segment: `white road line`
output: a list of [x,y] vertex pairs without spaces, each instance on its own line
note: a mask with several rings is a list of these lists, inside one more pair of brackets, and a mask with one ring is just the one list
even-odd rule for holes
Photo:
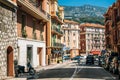
[[[77,64],[76,65],[75,70],[73,74],[69,80],[73,80],[73,79],[76,74],[77,73],[81,71],[83,67],[83,63],[82,66],[79,70]],[[78,72],[77,70],[78,68]]]
[[73,80],[74,77],[76,73],[77,69],[77,64],[75,67],[75,70],[73,74],[69,80]]

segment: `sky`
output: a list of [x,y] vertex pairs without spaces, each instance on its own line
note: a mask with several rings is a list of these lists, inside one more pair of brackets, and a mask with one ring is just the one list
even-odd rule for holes
[[81,6],[85,4],[89,4],[97,6],[106,7],[107,8],[113,4],[116,0],[58,0],[59,5],[62,6]]

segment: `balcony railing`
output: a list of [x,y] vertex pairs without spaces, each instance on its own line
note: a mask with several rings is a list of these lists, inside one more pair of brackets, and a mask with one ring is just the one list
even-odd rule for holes
[[100,37],[94,37],[94,40],[100,40]]
[[56,31],[58,33],[63,34],[63,32],[55,26],[58,26],[56,25],[52,25],[52,30]]
[[51,18],[50,14],[46,12],[46,11],[42,9],[42,3],[41,5],[36,2],[36,0],[28,0],[29,2],[30,3],[35,7],[41,12],[45,15],[46,15],[47,19],[50,19]]
[[54,43],[52,45],[55,47],[62,47],[65,46],[61,43],[52,42]]

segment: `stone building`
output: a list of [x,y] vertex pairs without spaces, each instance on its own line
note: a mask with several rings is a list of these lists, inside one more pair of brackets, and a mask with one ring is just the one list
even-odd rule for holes
[[63,23],[62,28],[63,34],[64,34],[62,38],[62,42],[66,47],[67,48],[68,48],[69,52],[68,55],[70,52],[70,57],[72,58],[78,55],[79,55],[80,45],[80,32],[79,23],[78,23],[74,21],[68,20],[64,20],[64,25]]
[[17,47],[17,29],[16,25],[17,21],[15,20],[17,20],[16,9],[17,7],[16,0],[0,0],[0,80],[2,80],[10,76],[14,76],[14,62],[17,58],[17,52],[18,54]]
[[120,53],[120,0],[118,0],[114,3],[113,4],[113,5],[109,7],[107,11],[104,15],[105,19],[105,29],[106,43],[106,48],[108,51],[112,51]]
[[50,26],[50,22],[51,18],[49,14],[50,12],[50,1],[48,0],[17,0],[18,9],[17,12],[17,28],[18,44],[18,64],[21,65],[25,66],[27,69],[27,63],[29,62],[31,63],[33,67],[44,66],[45,66],[47,61],[45,60],[47,60],[46,53],[46,47],[47,35],[47,31]]
[[80,24],[80,29],[81,33],[80,31],[80,37],[81,39],[80,40],[81,54],[88,55],[90,54],[95,55],[101,55],[101,51],[105,49],[105,34],[104,36],[105,31],[105,27],[99,24],[89,23],[82,23],[84,24]]

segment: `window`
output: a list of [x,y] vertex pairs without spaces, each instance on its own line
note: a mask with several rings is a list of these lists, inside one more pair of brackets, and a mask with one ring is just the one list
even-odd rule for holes
[[65,35],[64,37],[64,43],[65,41]]
[[26,15],[23,14],[22,17],[22,30],[25,30],[26,22]]
[[22,22],[21,20],[22,24],[21,28],[22,27],[21,29],[22,37],[27,37],[26,30],[25,31],[26,21],[26,15],[24,14],[22,14]]
[[36,31],[35,33],[36,27],[36,20],[33,20],[33,38],[36,39],[37,38],[36,35]]
[[75,32],[74,31],[73,36],[75,36]]

